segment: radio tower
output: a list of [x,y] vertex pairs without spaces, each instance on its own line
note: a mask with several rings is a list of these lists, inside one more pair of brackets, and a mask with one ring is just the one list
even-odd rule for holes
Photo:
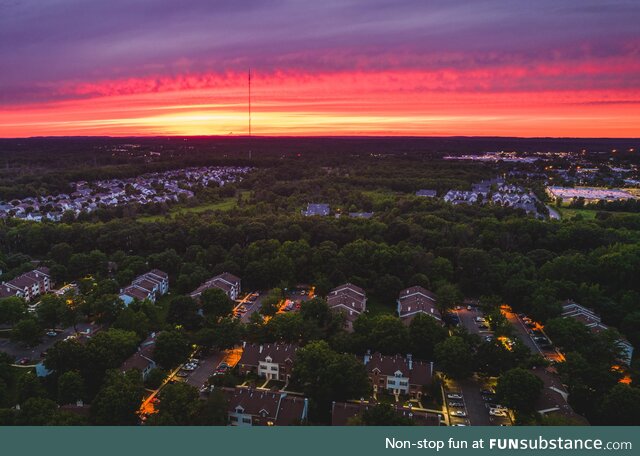
[[[249,67],[248,78],[248,118],[249,136],[249,140],[251,137],[251,70]],[[250,148],[249,149],[249,159],[251,160],[252,156],[251,149],[251,145],[249,144]]]

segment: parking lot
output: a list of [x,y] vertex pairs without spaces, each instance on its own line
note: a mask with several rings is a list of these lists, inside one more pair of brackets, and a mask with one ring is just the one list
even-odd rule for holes
[[[26,347],[22,344],[6,338],[0,338],[0,351],[7,353],[17,360],[23,359],[27,359],[29,364],[37,364],[43,356],[43,354],[57,342],[76,334],[75,328],[71,327],[60,330],[56,330],[57,335],[53,337],[43,334],[41,343],[34,347]],[[76,325],[78,333],[90,336],[99,330],[100,326],[90,323],[80,323]]]
[[550,361],[558,362],[563,360],[563,355],[553,348],[541,325],[526,318],[526,316],[516,314],[509,309],[503,307],[502,312],[512,325],[521,341],[535,353],[539,353]]
[[497,414],[504,414],[504,416],[493,416],[489,411],[497,406],[492,387],[480,379],[476,378],[472,378],[461,381],[448,380],[444,387],[446,406],[449,417],[450,425],[455,426],[465,425],[484,426],[499,426],[512,425],[506,409],[504,411],[493,411]]
[[[494,416],[490,414],[491,405],[497,405],[494,396],[487,392],[493,388],[487,381],[475,377],[462,381],[456,381],[448,380],[445,386],[445,396],[451,425],[474,425],[478,426],[503,425],[511,425],[509,416]],[[478,335],[482,338],[493,338],[493,333],[484,319],[483,313],[479,308],[458,306],[454,309],[459,321],[459,325],[465,328],[469,333]],[[461,399],[446,397],[450,394],[459,395]],[[503,414],[497,411],[493,413]],[[452,408],[451,404],[456,404]],[[465,416],[456,416],[461,414]]]

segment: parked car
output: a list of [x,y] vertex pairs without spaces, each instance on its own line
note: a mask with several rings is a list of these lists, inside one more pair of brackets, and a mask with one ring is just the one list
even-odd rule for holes
[[481,389],[480,392],[481,394],[486,395],[493,395],[495,394],[495,390],[491,388],[487,388],[485,389]]
[[483,317],[478,316],[478,317],[475,318],[475,321],[478,322],[482,322],[482,323],[486,322],[486,319]]
[[183,371],[179,371],[176,375],[179,377],[183,378],[188,376],[190,374],[187,372]]
[[455,407],[453,408],[460,407],[464,407],[464,403],[460,402],[449,402],[448,405],[450,407]]
[[463,397],[461,393],[457,393],[449,392],[451,393],[447,393],[447,398],[452,399],[463,399]]
[[460,410],[457,410],[450,412],[450,415],[460,417],[465,417],[467,416],[465,411]]
[[479,328],[484,330],[488,330],[490,328],[485,324],[484,323],[477,326],[479,327]]
[[17,360],[17,364],[21,365],[25,365],[29,363],[29,358],[25,357],[24,357]]
[[46,334],[48,337],[56,337],[58,335],[57,332],[52,330],[53,331],[47,331]]
[[505,417],[507,416],[507,412],[505,410],[496,408],[490,408],[489,410],[489,414],[493,416],[501,417]]

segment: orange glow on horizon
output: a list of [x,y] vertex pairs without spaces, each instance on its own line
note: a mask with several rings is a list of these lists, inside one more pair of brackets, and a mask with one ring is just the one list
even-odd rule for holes
[[[458,135],[613,137],[640,137],[640,90],[630,89],[584,90],[520,90],[515,81],[523,77],[522,69],[508,68],[492,73],[481,71],[456,72],[449,70],[429,72],[405,71],[328,73],[316,75],[278,73],[255,78],[252,87],[252,130],[255,135],[400,135],[433,136]],[[0,137],[79,135],[139,136],[160,135],[245,135],[248,128],[246,75],[232,74],[122,80],[66,87],[51,95],[68,99],[40,103],[0,107]],[[539,69],[539,73],[552,76],[557,68]],[[597,68],[583,67],[580,72],[597,71]],[[503,81],[504,89],[495,88]]]

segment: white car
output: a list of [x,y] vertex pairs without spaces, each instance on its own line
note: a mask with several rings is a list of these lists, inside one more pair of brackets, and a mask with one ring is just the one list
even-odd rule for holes
[[466,415],[465,411],[459,410],[454,410],[456,411],[451,411],[450,414],[452,416],[462,417],[466,417]]
[[489,410],[489,414],[493,416],[501,417],[505,417],[508,415],[507,414],[506,410],[497,408],[492,408]]
[[458,393],[448,393],[447,396],[450,399],[463,399],[463,398],[462,394]]

